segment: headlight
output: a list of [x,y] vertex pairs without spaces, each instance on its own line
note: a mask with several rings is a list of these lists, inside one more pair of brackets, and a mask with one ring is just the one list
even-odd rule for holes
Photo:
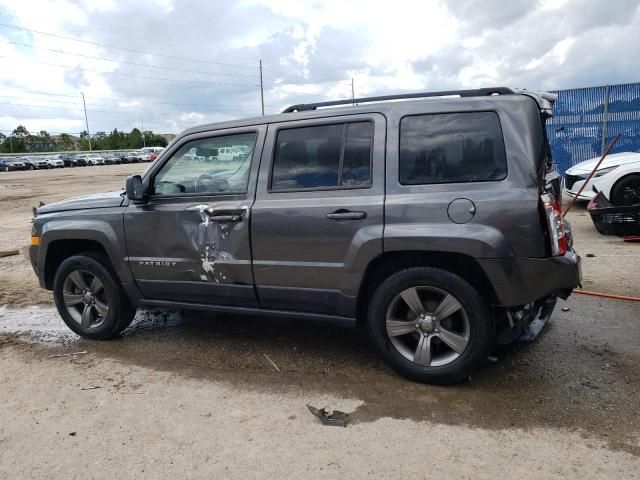
[[612,171],[618,167],[616,166],[612,166],[614,167],[609,167],[597,170],[594,176],[595,177],[599,177],[611,172]]

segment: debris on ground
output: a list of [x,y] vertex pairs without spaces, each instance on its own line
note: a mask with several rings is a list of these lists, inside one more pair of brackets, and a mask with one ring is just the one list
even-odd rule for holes
[[586,256],[588,258],[595,258],[596,256],[595,254],[591,253],[587,253]]
[[315,416],[320,419],[320,420],[323,425],[336,426],[346,427],[349,420],[349,414],[337,410],[333,410],[328,406],[321,409],[318,409],[308,404],[307,405],[308,410]]
[[563,307],[560,309],[564,312],[566,312],[570,311],[570,308],[569,307]]
[[76,358],[74,357],[81,354],[85,354],[88,352],[86,351],[81,351],[77,352],[73,352],[62,354],[58,354],[50,355],[46,358],[56,358],[65,357]]
[[264,356],[279,373],[280,371],[280,370],[276,364],[265,354],[263,354]]
[[592,389],[600,389],[600,387],[599,386],[594,384],[588,380],[581,382],[581,385]]
[[92,390],[101,388],[101,386],[90,386],[86,387],[82,387],[81,390]]
[[17,255],[19,254],[19,250],[15,249],[11,249],[13,250],[0,250],[0,258],[4,257]]

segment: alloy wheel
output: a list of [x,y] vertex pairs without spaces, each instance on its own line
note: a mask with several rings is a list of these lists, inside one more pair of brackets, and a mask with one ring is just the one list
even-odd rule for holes
[[82,270],[73,270],[66,278],[63,285],[63,297],[65,307],[72,318],[80,325],[85,328],[95,328],[101,325],[104,321],[109,311],[109,301],[103,283],[93,273]]
[[391,343],[400,354],[408,360],[422,367],[432,367],[446,365],[456,360],[466,349],[470,336],[470,324],[468,316],[462,304],[452,295],[438,288],[427,286],[417,286],[406,289],[394,297],[387,311],[386,320],[386,331]]

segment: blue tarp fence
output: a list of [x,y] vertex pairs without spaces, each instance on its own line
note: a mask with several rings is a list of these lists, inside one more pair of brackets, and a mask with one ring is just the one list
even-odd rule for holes
[[621,137],[610,153],[630,151],[640,151],[640,83],[625,84],[555,91],[559,95],[554,107],[554,116],[546,124],[555,164],[559,172],[563,173],[573,165],[588,159],[600,156],[610,141],[620,132]]

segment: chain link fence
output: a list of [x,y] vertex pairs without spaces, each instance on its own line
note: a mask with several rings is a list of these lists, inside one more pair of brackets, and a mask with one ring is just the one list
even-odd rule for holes
[[573,165],[588,159],[600,156],[610,141],[620,132],[621,137],[610,153],[616,153],[630,151],[640,152],[640,83],[626,84],[556,91],[558,98],[554,106],[554,117],[547,122],[548,135],[555,164],[559,172],[563,173]]

